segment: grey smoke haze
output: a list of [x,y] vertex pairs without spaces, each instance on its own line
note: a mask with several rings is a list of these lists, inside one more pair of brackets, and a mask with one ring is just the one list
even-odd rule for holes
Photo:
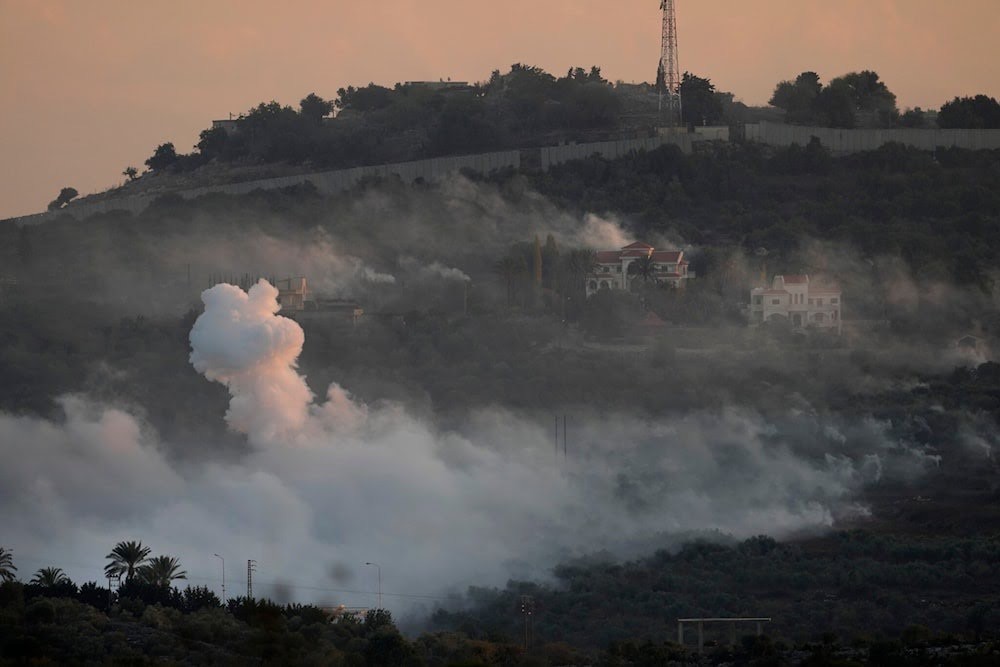
[[[164,444],[134,416],[78,398],[64,398],[62,422],[0,415],[0,436],[8,462],[0,471],[0,514],[5,520],[5,538],[29,569],[56,563],[79,581],[99,578],[104,554],[120,539],[142,539],[155,551],[179,556],[196,584],[215,581],[215,552],[237,563],[249,557],[259,561],[260,592],[307,601],[370,605],[372,597],[321,589],[375,590],[360,564],[372,560],[383,566],[385,591],[437,595],[471,585],[500,584],[509,577],[542,576],[560,560],[602,550],[624,556],[672,543],[672,535],[713,530],[741,538],[761,533],[781,536],[828,528],[837,517],[865,514],[856,497],[864,484],[888,477],[911,478],[935,462],[933,453],[888,435],[888,425],[871,419],[848,423],[798,401],[776,420],[749,409],[702,410],[680,417],[652,419],[621,415],[573,416],[567,459],[555,454],[552,427],[497,408],[474,411],[460,428],[443,430],[393,404],[361,405],[335,384],[316,402],[295,365],[304,340],[299,325],[277,314],[276,290],[263,281],[248,292],[223,284],[203,293],[205,308],[191,332],[192,362],[208,379],[225,384],[233,395],[226,421],[249,438],[253,452],[240,462],[190,465],[167,458]],[[389,597],[386,603],[400,611],[407,599]]]

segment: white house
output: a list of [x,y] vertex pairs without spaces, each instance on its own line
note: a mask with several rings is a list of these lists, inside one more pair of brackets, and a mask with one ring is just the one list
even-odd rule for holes
[[652,277],[659,284],[665,283],[677,287],[683,286],[684,281],[694,277],[694,273],[688,271],[688,263],[683,256],[683,251],[675,250],[656,250],[653,246],[637,241],[618,250],[604,251],[597,251],[594,271],[586,277],[586,295],[589,297],[602,289],[629,290],[635,281],[643,281],[642,277],[629,274],[629,267],[636,259],[651,257],[655,264],[655,272]]
[[841,332],[842,297],[840,287],[811,283],[808,275],[776,275],[770,287],[759,287],[751,290],[750,318],[750,326],[784,319],[797,328],[814,328]]

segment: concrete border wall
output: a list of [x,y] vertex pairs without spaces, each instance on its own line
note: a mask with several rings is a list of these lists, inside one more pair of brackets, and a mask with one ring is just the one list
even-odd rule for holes
[[939,147],[957,147],[973,150],[1000,149],[1000,130],[944,129],[841,129],[780,124],[763,122],[745,125],[745,139],[777,147],[785,147],[795,144],[806,146],[814,135],[832,154],[846,154],[876,149],[889,142],[897,142],[923,150],[934,150]]
[[691,153],[692,139],[687,133],[677,133],[639,139],[632,139],[541,147],[541,169],[546,172],[551,166],[578,159],[583,159],[595,154],[608,159],[616,159],[638,151],[650,151],[666,144],[678,145],[684,153]]
[[[213,193],[236,195],[249,193],[256,190],[274,190],[310,182],[323,194],[333,194],[349,189],[365,178],[397,176],[407,183],[420,179],[431,181],[439,179],[451,173],[465,169],[484,174],[504,168],[518,169],[520,165],[520,152],[516,150],[481,154],[435,158],[409,162],[362,167],[216,185],[176,191],[182,198],[189,199]],[[141,213],[163,192],[158,194],[73,203],[60,210],[6,219],[1,223],[13,223],[18,225],[37,224],[68,215],[79,220],[93,215],[115,211],[125,211],[135,214]]]

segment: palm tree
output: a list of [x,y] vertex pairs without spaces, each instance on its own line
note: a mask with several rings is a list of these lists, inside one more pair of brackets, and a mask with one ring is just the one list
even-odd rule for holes
[[105,568],[105,574],[109,577],[125,575],[126,581],[130,580],[149,555],[150,549],[138,541],[123,541],[118,543],[106,557],[111,561]]
[[633,261],[629,264],[628,273],[632,276],[641,278],[644,284],[655,281],[656,279],[657,266],[655,261],[652,256],[644,256]]
[[40,585],[46,587],[52,587],[57,585],[71,583],[68,577],[59,567],[47,567],[38,569],[30,583]]
[[18,570],[13,563],[12,556],[12,552],[0,546],[0,581],[13,581],[15,577],[14,573]]
[[181,570],[178,558],[162,555],[150,559],[136,570],[143,582],[158,586],[167,587],[171,585],[172,581],[179,579],[186,579],[186,572]]

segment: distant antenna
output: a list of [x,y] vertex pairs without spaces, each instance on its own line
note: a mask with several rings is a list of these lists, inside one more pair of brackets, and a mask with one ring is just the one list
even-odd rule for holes
[[247,599],[253,599],[252,580],[252,575],[256,568],[256,561],[252,559],[248,559],[247,564]]
[[675,8],[675,0],[661,0],[662,20],[661,51],[657,77],[657,86],[659,90],[659,110],[662,114],[665,106],[667,114],[667,119],[670,126],[678,125],[682,119],[682,111],[680,85],[681,81],[678,52],[677,26]]

